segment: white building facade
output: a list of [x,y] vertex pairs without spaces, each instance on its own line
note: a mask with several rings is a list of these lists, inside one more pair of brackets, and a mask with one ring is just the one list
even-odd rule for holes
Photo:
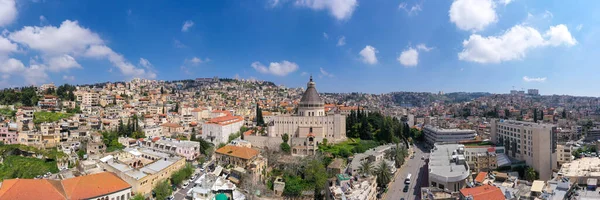
[[202,133],[200,136],[205,140],[209,141],[217,146],[221,143],[227,143],[230,135],[240,131],[240,128],[243,126],[244,122],[243,118],[240,116],[224,116],[220,117],[214,118],[207,122],[202,125]]
[[428,144],[441,143],[457,143],[463,141],[474,140],[477,135],[475,130],[459,129],[443,129],[428,125],[424,127],[423,132],[426,140]]

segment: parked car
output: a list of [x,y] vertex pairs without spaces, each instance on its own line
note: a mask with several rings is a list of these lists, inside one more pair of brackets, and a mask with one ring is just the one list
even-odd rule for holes
[[403,187],[403,192],[408,192],[409,188],[409,185],[405,185],[404,189]]
[[189,181],[188,183],[187,181],[183,183],[183,186],[184,188],[188,186],[189,185]]

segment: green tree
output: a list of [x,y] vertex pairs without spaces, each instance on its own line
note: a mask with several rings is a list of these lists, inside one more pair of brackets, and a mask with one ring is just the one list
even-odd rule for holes
[[145,200],[144,196],[141,194],[139,193],[135,195],[132,199],[133,200]]
[[291,148],[288,143],[282,142],[280,145],[280,149],[284,152],[289,153],[291,152]]
[[362,161],[358,169],[360,175],[365,176],[365,177],[373,173],[372,163],[371,165],[371,163],[367,161]]
[[258,103],[256,105],[256,120],[257,126],[264,126],[264,121],[261,108],[260,107]]
[[562,118],[564,119],[568,118],[567,117],[566,109],[563,109],[562,114]]
[[537,179],[537,172],[533,169],[534,168],[528,167],[525,172],[525,179],[529,181],[530,182],[531,182]]
[[538,117],[538,115],[537,117],[538,113],[537,108],[534,108],[533,117],[535,123],[537,123]]
[[168,197],[172,194],[172,190],[168,181],[169,180],[164,180],[166,181],[161,182],[155,187],[153,191],[154,191],[156,199],[162,200],[167,198]]
[[375,175],[377,176],[377,180],[376,180],[379,187],[383,188],[387,188],[387,183],[388,185],[392,178],[392,173],[389,167],[391,167],[385,161],[381,161],[378,166],[375,170]]
[[289,135],[286,133],[285,132],[282,136],[282,139],[284,143],[287,143],[289,139]]
[[325,168],[325,167],[321,161],[317,159],[312,159],[314,160],[309,161],[308,165],[305,168],[304,173],[306,180],[310,183],[314,190],[315,194],[315,199],[320,199],[324,198],[321,195],[321,191],[326,188],[327,180],[327,172]]
[[83,158],[86,153],[83,149],[79,149],[77,152],[77,154],[80,160],[83,160]]

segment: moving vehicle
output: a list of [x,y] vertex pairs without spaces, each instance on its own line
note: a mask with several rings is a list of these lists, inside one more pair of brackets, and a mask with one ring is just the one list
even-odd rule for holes
[[410,184],[412,175],[409,173],[406,178],[404,182],[406,183],[404,184]]

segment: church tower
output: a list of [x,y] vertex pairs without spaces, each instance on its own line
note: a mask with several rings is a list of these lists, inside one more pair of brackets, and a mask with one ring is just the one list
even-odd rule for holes
[[315,87],[315,83],[313,81],[312,76],[310,76],[310,80],[307,84],[307,88],[302,97],[298,105],[298,111],[297,116],[325,116],[324,101],[320,97]]

